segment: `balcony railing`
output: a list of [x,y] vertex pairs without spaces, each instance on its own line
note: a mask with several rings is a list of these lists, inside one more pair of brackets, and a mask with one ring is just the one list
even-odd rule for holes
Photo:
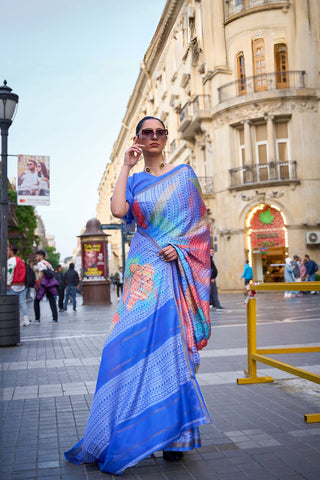
[[230,187],[239,187],[251,184],[272,183],[276,182],[277,183],[285,182],[286,183],[292,181],[297,180],[297,161],[276,161],[278,162],[273,162],[250,165],[234,168],[229,170],[231,179]]
[[197,114],[201,111],[208,111],[210,108],[210,95],[198,95],[191,101],[186,103],[179,113],[180,123],[181,124],[187,117],[191,117]]
[[247,13],[247,11],[253,8],[260,7],[265,7],[274,6],[278,5],[280,7],[284,7],[289,5],[289,0],[225,0],[225,20],[234,15],[241,13]]
[[198,95],[191,101],[187,102],[181,110],[179,114],[180,124],[178,129],[181,133],[181,138],[186,139],[193,138],[201,125],[201,121],[207,119],[211,117],[210,108],[210,95]]
[[265,73],[249,77],[246,77],[226,84],[218,88],[219,101],[220,103],[234,97],[247,95],[256,92],[268,91],[272,90],[294,88],[305,88],[305,71],[285,71],[279,72]]
[[204,195],[213,195],[214,193],[214,184],[213,177],[208,177],[200,176],[198,178],[201,188],[203,196]]

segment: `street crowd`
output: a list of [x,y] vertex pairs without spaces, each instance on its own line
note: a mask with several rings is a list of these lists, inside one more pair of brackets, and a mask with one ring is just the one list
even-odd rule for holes
[[36,252],[36,263],[34,270],[29,263],[25,264],[23,260],[17,255],[18,249],[15,245],[9,245],[7,253],[8,257],[7,270],[7,283],[8,295],[19,295],[19,303],[23,318],[22,326],[28,326],[32,321],[27,314],[27,302],[33,301],[35,318],[33,320],[35,324],[40,324],[41,319],[40,303],[45,295],[49,302],[52,314],[52,324],[58,325],[58,312],[66,312],[68,307],[69,297],[72,301],[73,311],[76,311],[76,301],[77,287],[79,283],[79,276],[72,263],[70,263],[69,268],[64,274],[60,264],[55,271],[51,264],[45,259],[46,255],[45,251],[41,249]]

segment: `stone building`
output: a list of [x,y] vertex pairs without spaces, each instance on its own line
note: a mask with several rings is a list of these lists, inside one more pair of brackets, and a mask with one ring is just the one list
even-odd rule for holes
[[[155,115],[164,121],[170,132],[165,154],[167,162],[175,164],[186,163],[191,165],[199,177],[211,224],[212,242],[216,248],[216,261],[219,267],[219,288],[225,292],[241,288],[240,278],[246,258],[253,265],[255,281],[276,281],[282,279],[281,267],[287,255],[308,253],[318,263],[320,259],[320,210],[319,203],[320,171],[319,98],[320,86],[319,71],[320,41],[319,22],[320,8],[318,0],[168,0],[156,31],[142,62],[140,72],[128,104],[119,134],[99,186],[99,201],[96,215],[102,223],[116,223],[110,212],[109,202],[125,151],[132,140],[137,122],[144,115]],[[121,258],[121,241],[119,232],[115,231],[110,238],[111,256],[111,271],[115,269]]]

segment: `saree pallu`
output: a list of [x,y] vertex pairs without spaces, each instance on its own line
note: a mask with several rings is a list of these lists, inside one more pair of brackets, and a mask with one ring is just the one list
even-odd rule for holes
[[[123,296],[114,317],[103,349],[96,389],[84,438],[64,456],[73,463],[97,463],[102,471],[120,475],[126,469],[157,450],[187,450],[200,446],[199,425],[212,422],[194,374],[200,363],[198,350],[205,346],[210,335],[209,308],[210,258],[209,254],[210,238],[205,206],[202,202],[197,179],[189,166],[179,166],[147,187],[134,193],[131,211],[139,227],[132,241],[126,265]],[[169,244],[173,245],[178,253],[178,260],[166,263],[159,255],[160,250]]]

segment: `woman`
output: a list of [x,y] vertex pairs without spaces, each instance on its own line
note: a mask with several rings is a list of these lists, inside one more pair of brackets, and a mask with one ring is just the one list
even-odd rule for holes
[[49,195],[49,185],[50,187],[49,176],[48,171],[45,164],[43,162],[39,162],[37,165],[38,178],[39,184],[39,194],[40,196],[44,196]]
[[[285,262],[284,276],[285,282],[295,282],[295,280],[293,272],[292,259],[288,257],[285,261],[286,263]],[[297,291],[285,291],[284,297],[287,298],[293,298],[297,296],[299,296]]]
[[[73,463],[97,463],[102,471],[118,474],[158,450],[163,449],[165,460],[175,461],[181,459],[184,451],[200,446],[199,425],[211,422],[194,373],[199,366],[199,350],[206,345],[210,334],[209,311],[210,258],[209,253],[210,240],[206,209],[201,199],[198,181],[193,171],[188,165],[172,166],[165,163],[162,155],[167,139],[167,131],[162,121],[153,117],[145,117],[138,123],[133,144],[126,152],[111,203],[111,210],[115,217],[137,222],[137,231],[132,241],[125,271],[123,293],[103,350],[96,390],[84,438],[71,450],[64,455]],[[128,178],[131,168],[136,165],[143,152],[145,166],[144,171]]]

